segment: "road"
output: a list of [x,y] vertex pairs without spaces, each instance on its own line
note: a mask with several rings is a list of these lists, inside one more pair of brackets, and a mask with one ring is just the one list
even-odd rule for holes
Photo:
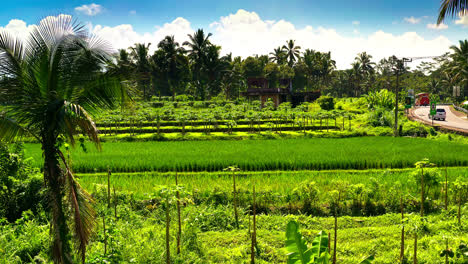
[[[446,112],[446,120],[444,121],[434,120],[434,124],[449,128],[452,128],[464,130],[468,132],[468,120],[466,117],[459,114],[458,116],[451,111],[449,106],[437,106],[437,108],[444,108]],[[428,116],[430,107],[426,106],[428,107],[416,107],[413,111],[414,115],[419,118],[427,122],[431,122],[431,120]]]

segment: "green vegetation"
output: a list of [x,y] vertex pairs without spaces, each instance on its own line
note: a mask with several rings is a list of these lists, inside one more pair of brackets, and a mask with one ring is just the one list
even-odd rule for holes
[[[71,150],[71,156],[74,172],[83,172],[106,171],[108,167],[115,172],[154,171],[213,171],[220,170],[232,164],[236,164],[243,170],[252,170],[345,169],[388,168],[400,168],[409,167],[417,161],[427,157],[440,166],[468,166],[468,150],[464,144],[452,142],[444,142],[418,138],[363,137],[359,138],[327,139],[323,138],[278,140],[216,141],[158,142],[135,142],[103,143],[102,153],[89,146],[87,152],[80,149]],[[26,144],[26,154],[33,157],[36,166],[41,167],[41,151],[38,144]]]

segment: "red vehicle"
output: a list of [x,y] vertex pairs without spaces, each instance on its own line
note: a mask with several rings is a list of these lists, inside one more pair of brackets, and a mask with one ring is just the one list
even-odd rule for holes
[[420,93],[416,95],[416,100],[415,105],[418,106],[428,106],[430,103],[429,93]]

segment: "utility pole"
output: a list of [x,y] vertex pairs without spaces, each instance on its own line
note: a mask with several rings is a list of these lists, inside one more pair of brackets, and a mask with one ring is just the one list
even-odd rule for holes
[[397,137],[399,136],[398,125],[398,115],[399,97],[399,83],[400,69],[399,71],[398,66],[397,64],[396,77],[396,90],[395,92],[396,96],[395,103],[394,122],[394,136]]
[[400,90],[399,86],[400,76],[405,70],[405,63],[407,62],[411,62],[413,58],[405,58],[399,59],[395,57],[394,56],[396,63],[394,70],[396,73],[396,84],[395,93],[396,97],[395,100],[394,125],[394,136],[397,137],[399,136],[398,121],[399,98],[399,94]]

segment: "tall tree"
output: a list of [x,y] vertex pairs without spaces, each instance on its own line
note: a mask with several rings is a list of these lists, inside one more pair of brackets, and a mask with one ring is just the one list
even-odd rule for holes
[[80,133],[86,136],[100,148],[98,131],[91,117],[92,114],[105,107],[114,107],[123,96],[123,88],[119,79],[112,75],[112,71],[106,71],[105,67],[111,59],[109,46],[105,42],[90,34],[83,25],[74,23],[71,16],[61,15],[44,19],[32,31],[26,41],[21,41],[5,32],[0,32],[0,98],[3,111],[0,116],[0,139],[10,141],[28,135],[33,137],[41,144],[44,158],[44,178],[49,199],[51,237],[52,235],[51,253],[55,263],[74,263],[69,237],[73,233],[74,248],[78,250],[84,264],[86,251],[95,221],[95,213],[90,203],[91,197],[75,180],[60,149],[60,138],[66,138],[73,146],[75,142],[75,135]]
[[294,40],[290,40],[286,42],[286,45],[283,45],[283,50],[285,51],[289,66],[293,66],[297,59],[300,55],[300,51],[301,47],[300,46],[296,46]]
[[131,52],[130,52],[135,70],[134,71],[136,75],[136,80],[138,87],[143,93],[143,97],[145,100],[149,97],[149,92],[147,91],[150,86],[151,82],[151,66],[149,62],[149,48],[151,43],[146,44],[144,43],[136,43],[134,47],[130,47]]
[[453,62],[450,62],[448,70],[452,73],[455,81],[464,87],[464,96],[468,96],[468,40],[459,40],[459,46],[454,45],[449,48],[452,50],[451,58]]
[[212,35],[211,33],[205,34],[203,29],[199,29],[192,35],[188,34],[189,40],[183,43],[184,46],[188,46],[188,56],[192,63],[192,67],[193,81],[196,82],[196,85],[199,97],[203,100],[205,99],[205,93],[206,95],[204,84],[203,73],[202,71],[206,57],[207,49],[211,44],[209,39]]
[[175,41],[174,36],[166,36],[163,40],[159,42],[158,47],[160,49],[162,56],[162,60],[156,62],[160,68],[162,73],[166,76],[167,82],[174,100],[175,98],[176,88],[187,79],[189,73],[188,70],[188,62],[184,55],[185,50],[179,46],[179,43]]
[[360,64],[361,75],[364,80],[365,84],[367,84],[368,85],[363,85],[365,89],[364,88],[364,92],[368,92],[369,89],[372,84],[372,79],[375,71],[374,70],[375,63],[371,61],[372,57],[371,55],[367,54],[367,52],[363,52],[358,54],[355,58],[356,62]]
[[270,52],[270,55],[269,60],[278,64],[284,64],[286,60],[286,54],[285,50],[281,47],[277,47],[279,48],[275,48],[273,52]]

